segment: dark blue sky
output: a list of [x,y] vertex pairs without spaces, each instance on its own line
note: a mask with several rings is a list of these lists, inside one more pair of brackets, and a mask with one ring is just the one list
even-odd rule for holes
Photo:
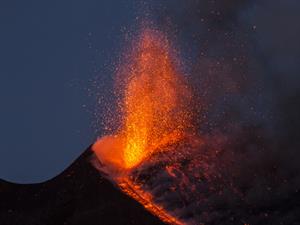
[[121,28],[130,25],[134,21],[136,9],[134,1],[91,0],[87,1],[72,0],[64,1],[46,1],[34,0],[27,1],[5,0],[0,2],[0,100],[1,104],[0,119],[0,178],[11,181],[24,182],[39,182],[50,178],[60,172],[88,146],[92,143],[95,137],[94,129],[92,128],[93,118],[89,111],[93,110],[88,91],[95,76],[112,76],[107,72],[112,70],[105,68],[105,64],[110,64],[118,52],[117,44],[122,38]]

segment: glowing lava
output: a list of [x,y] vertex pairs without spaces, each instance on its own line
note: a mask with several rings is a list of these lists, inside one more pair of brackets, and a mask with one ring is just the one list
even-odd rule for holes
[[182,139],[190,123],[190,111],[188,110],[188,105],[191,95],[189,90],[183,80],[183,76],[178,71],[179,66],[175,57],[174,51],[172,52],[168,39],[159,31],[152,29],[144,29],[138,39],[137,43],[133,48],[129,58],[129,63],[123,65],[119,71],[118,76],[123,88],[119,90],[121,98],[119,102],[122,125],[116,135],[100,139],[94,146],[94,150],[101,161],[105,164],[114,164],[117,168],[130,169],[135,167],[154,153],[160,151],[164,145],[172,144]]

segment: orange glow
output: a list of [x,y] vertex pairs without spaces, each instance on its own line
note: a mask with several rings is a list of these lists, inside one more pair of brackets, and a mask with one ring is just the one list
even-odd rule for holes
[[124,165],[123,159],[123,155],[124,144],[122,140],[117,136],[105,136],[100,139],[93,145],[93,149],[94,149],[96,155],[100,161],[105,163],[108,162],[110,163],[106,166],[113,166],[119,168],[120,168]]

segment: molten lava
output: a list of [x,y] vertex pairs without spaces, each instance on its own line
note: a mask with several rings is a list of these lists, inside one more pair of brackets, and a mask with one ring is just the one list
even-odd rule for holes
[[191,110],[190,101],[192,96],[190,91],[178,69],[180,65],[177,60],[168,40],[164,34],[154,29],[143,29],[132,49],[125,57],[130,59],[118,69],[117,77],[117,81],[119,89],[117,90],[119,99],[118,104],[120,108],[116,117],[121,119],[121,124],[119,129],[115,134],[103,137],[93,145],[93,149],[102,165],[102,169],[118,186],[123,191],[141,203],[147,209],[167,223],[174,224],[182,224],[180,221],[171,215],[160,205],[154,202],[151,193],[144,190],[140,184],[136,182],[133,175],[134,171],[138,169],[140,165],[150,160],[151,157],[167,151],[175,151],[167,146],[173,146],[185,139],[190,128],[191,120]]

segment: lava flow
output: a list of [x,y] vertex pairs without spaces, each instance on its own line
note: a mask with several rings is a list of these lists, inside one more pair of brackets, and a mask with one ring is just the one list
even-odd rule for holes
[[141,203],[150,211],[169,224],[182,224],[179,220],[174,217],[164,209],[164,207],[154,201],[150,192],[143,190],[142,185],[135,181],[133,173],[153,156],[160,154],[166,151],[171,151],[169,147],[175,145],[183,140],[187,137],[188,130],[191,130],[191,115],[192,117],[190,102],[192,95],[182,75],[178,69],[180,65],[175,56],[175,51],[171,49],[170,43],[166,36],[161,32],[155,29],[148,29],[143,30],[134,44],[130,53],[126,55],[129,60],[120,67],[118,71],[118,93],[119,99],[118,103],[121,122],[120,127],[116,133],[101,138],[94,144],[93,149],[102,165],[100,170],[106,173],[113,182],[115,182],[120,189]]

